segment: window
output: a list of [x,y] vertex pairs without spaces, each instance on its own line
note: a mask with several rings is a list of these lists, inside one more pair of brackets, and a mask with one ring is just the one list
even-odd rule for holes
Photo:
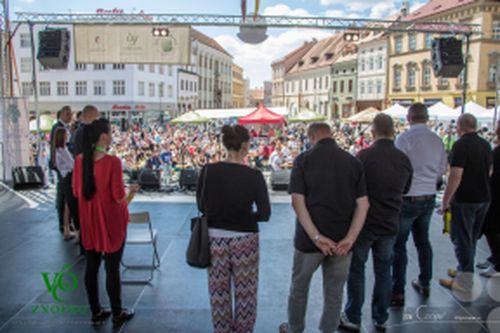
[[150,64],[149,67],[149,71],[150,73],[154,73],[155,71],[155,65],[154,64]]
[[104,96],[105,94],[105,81],[103,80],[96,80],[98,81],[94,81],[94,95],[97,96]]
[[362,59],[361,62],[360,69],[361,67],[360,71],[365,71],[365,59]]
[[41,72],[48,71],[49,69],[41,64],[39,62],[39,71]]
[[447,78],[439,78],[438,82],[438,86],[442,88],[447,88],[449,86],[449,82]]
[[94,70],[105,70],[106,66],[105,64],[94,64]]
[[393,83],[394,89],[401,89],[401,69],[402,68],[398,67],[394,69],[394,85]]
[[335,93],[337,92],[337,81],[334,81],[333,84],[333,90],[332,88],[334,94]]
[[329,76],[325,77],[325,89],[328,89],[329,87],[329,77],[327,77]]
[[87,94],[87,82],[85,81],[76,81],[75,84],[75,94],[78,96],[86,96]]
[[197,82],[194,82],[194,91],[197,92]]
[[29,33],[21,33],[20,36],[20,47],[23,48],[30,48],[31,46],[31,38]]
[[382,92],[382,82],[381,80],[377,80],[376,85],[376,92],[377,94],[381,94]]
[[362,81],[360,83],[360,94],[364,94],[365,92],[365,83],[366,82]]
[[123,80],[113,80],[113,95],[117,96],[120,95],[125,95],[125,81]]
[[67,96],[68,94],[68,86],[69,86],[67,81],[57,81],[57,95],[60,96]]
[[395,44],[394,49],[395,47],[395,53],[398,54],[402,52],[402,37],[400,36],[396,37],[395,38]]
[[489,82],[496,83],[497,65],[496,63],[490,63],[489,67],[489,71],[488,80]]
[[138,84],[138,96],[145,96],[145,83],[143,81],[139,81]]
[[383,69],[383,64],[384,62],[383,57],[381,54],[379,57],[378,55],[377,62],[377,69]]
[[125,64],[113,64],[113,70],[124,70],[125,68]]
[[184,91],[184,80],[181,80],[180,83],[180,90],[183,91]]
[[349,80],[348,83],[348,92],[351,93],[353,92],[353,80]]
[[373,92],[373,81],[368,81],[367,88],[367,92],[368,94],[372,94]]
[[422,75],[422,82],[424,87],[429,87],[431,84],[431,68],[430,64],[427,64],[423,66]]
[[149,83],[149,87],[148,91],[149,93],[149,97],[154,97],[155,95],[155,84],[153,83]]
[[424,44],[426,49],[430,49],[432,45],[432,35],[430,33],[426,33],[425,36]]
[[305,81],[304,85],[305,87],[305,91],[308,91],[308,84],[309,80],[307,79],[305,80],[303,81]]
[[172,85],[168,85],[167,89],[168,97],[171,98],[173,97],[173,87]]
[[313,81],[313,90],[316,90],[317,88],[317,78],[314,78]]
[[46,81],[42,81],[44,82],[39,82],[39,91],[41,96],[49,96],[51,95],[50,86],[50,82]]
[[138,67],[138,71],[144,71],[144,64],[139,64]]
[[168,65],[168,76],[172,76],[172,65]]
[[22,95],[25,96],[32,96],[34,94],[33,89],[32,82],[22,82]]
[[32,69],[32,62],[31,57],[22,57],[20,63],[21,63],[20,65],[21,73],[31,73]]
[[322,82],[323,82],[322,78],[318,78],[319,84],[319,89],[322,90]]
[[496,21],[494,22],[493,23],[493,30],[492,28],[493,35],[493,39],[498,40],[500,40],[500,21]]
[[370,57],[368,62],[368,66],[369,70],[373,70],[374,68],[374,58],[372,57]]
[[163,76],[164,72],[164,65],[160,64],[159,67],[159,74],[162,74]]
[[86,70],[86,66],[87,68],[86,64],[75,64],[75,70],[78,71],[82,71]]
[[344,80],[340,81],[340,93],[344,93],[344,81],[342,81]]
[[416,34],[409,34],[409,50],[414,51],[412,50],[416,50],[417,45],[417,41]]
[[414,88],[416,83],[416,67],[414,66],[409,66],[408,69],[408,73],[407,84],[409,88]]

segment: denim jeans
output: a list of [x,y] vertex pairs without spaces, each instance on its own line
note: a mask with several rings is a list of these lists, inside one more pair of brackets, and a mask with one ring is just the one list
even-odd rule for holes
[[406,270],[408,261],[406,244],[411,231],[414,242],[418,255],[420,273],[418,279],[422,286],[429,287],[432,276],[432,256],[433,258],[432,248],[429,239],[429,227],[433,211],[435,207],[435,199],[423,200],[414,202],[404,199],[403,201],[400,222],[400,229],[394,247],[394,256],[392,268],[392,289],[393,295],[398,294],[404,294],[406,282]]
[[372,317],[375,322],[379,324],[385,323],[389,317],[388,310],[390,304],[391,294],[391,267],[396,236],[380,236],[367,229],[363,229],[358,237],[354,246],[347,286],[348,297],[345,312],[350,321],[357,324],[361,324],[361,310],[364,302],[365,290],[365,266],[370,250],[372,251],[375,281],[372,298]]
[[348,275],[351,258],[351,253],[345,256],[325,256],[321,253],[305,253],[295,250],[293,263],[292,280],[288,305],[288,320],[290,333],[300,333],[304,332],[305,326],[305,319],[309,289],[311,279],[315,271],[321,266],[323,275],[323,291],[324,299],[323,312],[319,328],[322,333],[333,333],[339,326],[344,286]]
[[477,240],[480,238],[486,214],[489,206],[489,202],[483,203],[461,203],[451,202],[451,212],[452,216],[450,237],[455,249],[455,253],[458,263],[457,270],[460,272],[474,272],[474,261],[475,257]]

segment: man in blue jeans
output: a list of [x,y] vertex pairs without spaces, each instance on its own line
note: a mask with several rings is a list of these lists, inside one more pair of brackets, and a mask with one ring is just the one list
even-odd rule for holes
[[489,179],[492,163],[492,157],[490,144],[476,134],[477,126],[477,119],[472,115],[466,113],[459,117],[457,124],[457,132],[460,137],[453,147],[449,157],[450,165],[450,173],[441,208],[441,212],[451,209],[452,218],[451,223],[451,239],[455,249],[455,253],[458,263],[457,270],[449,269],[447,274],[453,279],[441,279],[439,284],[450,289],[455,286],[468,291],[473,287],[472,273],[474,272],[474,263],[477,241],[481,235],[483,225],[491,197],[489,183]]
[[360,152],[358,156],[363,165],[370,205],[365,224],[354,245],[347,285],[348,298],[345,310],[340,319],[340,326],[347,329],[359,331],[361,324],[361,310],[364,302],[365,290],[365,266],[370,250],[372,250],[375,281],[372,300],[372,319],[377,330],[385,331],[391,296],[391,267],[393,255],[393,248],[399,225],[399,217],[403,194],[409,192],[412,176],[412,170],[411,163],[408,157],[394,146],[394,129],[392,117],[384,114],[380,114],[375,117],[372,126],[372,134],[375,140],[371,147]]
[[417,251],[420,271],[418,278],[412,281],[412,286],[421,294],[428,298],[430,291],[430,283],[432,276],[432,249],[429,239],[429,225],[435,205],[435,197],[438,179],[445,173],[447,166],[447,158],[441,138],[427,127],[428,115],[427,107],[421,103],[415,103],[409,107],[407,117],[410,126],[409,130],[398,136],[395,142],[396,147],[409,156],[413,170],[412,184],[410,190],[403,199],[400,221],[400,227],[394,248],[394,256],[392,268],[392,306],[404,306],[404,296],[406,283],[407,253],[406,244],[411,231],[415,246]]

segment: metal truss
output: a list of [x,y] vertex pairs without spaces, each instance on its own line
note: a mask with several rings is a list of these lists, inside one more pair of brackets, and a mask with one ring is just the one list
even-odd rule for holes
[[195,14],[154,14],[142,13],[138,14],[69,13],[41,13],[17,12],[17,21],[39,24],[138,24],[169,25],[216,26],[244,26],[249,27],[298,28],[359,31],[363,30],[374,31],[382,31],[390,33],[413,32],[452,35],[464,35],[481,34],[480,24],[462,24],[449,22],[421,22],[366,19],[351,19],[327,17],[263,16],[258,16],[255,21],[252,15],[244,19],[239,15]]

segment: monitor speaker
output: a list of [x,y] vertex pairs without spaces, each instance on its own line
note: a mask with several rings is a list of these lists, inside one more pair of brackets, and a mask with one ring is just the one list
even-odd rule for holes
[[432,62],[432,66],[435,76],[446,78],[457,78],[465,67],[462,49],[462,41],[453,37],[448,38],[440,38],[432,40],[431,54]]
[[30,189],[39,188],[44,186],[44,173],[41,167],[37,166],[29,166],[27,167],[16,167],[12,168],[12,172],[13,186],[14,190],[25,189]]
[[271,187],[273,191],[287,191],[288,189],[291,172],[291,170],[286,169],[288,170],[277,170],[272,172],[271,175],[270,181],[271,183]]
[[39,31],[38,38],[39,44],[37,58],[44,67],[52,69],[66,69],[68,65],[70,54],[70,32],[66,29],[46,29],[42,31]]
[[158,171],[146,168],[144,168],[139,171],[138,176],[138,184],[140,185],[142,189],[147,190],[159,190],[160,188],[160,176]]
[[179,186],[184,189],[192,190],[196,189],[198,181],[198,172],[194,169],[185,169],[181,170],[179,182]]

